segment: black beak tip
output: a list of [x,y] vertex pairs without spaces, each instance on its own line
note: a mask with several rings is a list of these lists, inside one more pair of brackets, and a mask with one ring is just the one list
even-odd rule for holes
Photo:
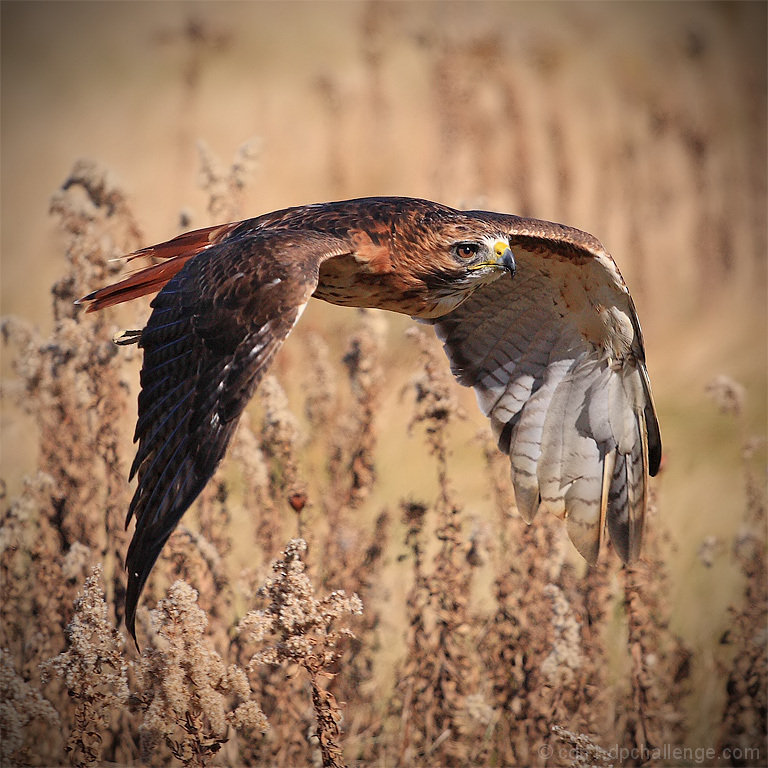
[[503,255],[501,260],[501,264],[504,269],[509,273],[511,277],[514,277],[516,273],[516,263],[513,255],[511,250],[507,250]]

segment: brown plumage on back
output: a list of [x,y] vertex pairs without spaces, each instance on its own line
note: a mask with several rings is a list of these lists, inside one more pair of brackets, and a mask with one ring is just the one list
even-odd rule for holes
[[529,521],[541,507],[565,518],[570,538],[588,561],[595,561],[606,527],[621,558],[631,559],[639,554],[647,495],[647,476],[658,471],[661,443],[644,358],[643,340],[632,300],[613,260],[594,237],[562,225],[483,211],[462,212],[428,201],[405,198],[370,198],[285,209],[253,219],[191,232],[128,257],[154,256],[165,260],[80,300],[92,311],[159,290],[147,325],[136,338],[144,353],[135,440],[140,444],[130,473],[139,479],[128,515],[137,521],[126,562],[129,577],[125,623],[135,638],[135,610],[143,585],[168,536],[215,471],[245,405],[311,296],[344,306],[375,307],[408,314],[434,325],[459,383],[473,387],[502,451],[509,455],[517,507]]

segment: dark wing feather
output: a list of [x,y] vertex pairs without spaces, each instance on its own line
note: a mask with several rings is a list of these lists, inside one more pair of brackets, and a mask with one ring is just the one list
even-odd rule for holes
[[319,266],[322,260],[345,250],[340,239],[308,233],[263,231],[216,245],[190,260],[152,301],[153,311],[139,342],[144,351],[138,419],[134,439],[140,442],[130,475],[138,474],[138,485],[129,510],[127,522],[135,515],[136,527],[126,560],[128,575],[126,625],[135,638],[135,613],[141,590],[163,546],[184,513],[213,474],[227,446],[242,411],[317,284]]
[[620,556],[627,561],[639,553],[647,496],[647,474],[655,474],[661,454],[660,436],[645,367],[642,340],[633,304],[614,262],[590,240],[586,249],[567,242],[559,247],[543,238],[531,243],[510,237],[518,269],[513,279],[504,277],[477,291],[453,312],[433,322],[460,383],[474,387],[481,410],[488,415],[500,449],[509,455],[518,509],[529,522],[541,506],[567,519],[568,535],[588,562],[596,561],[605,522]]

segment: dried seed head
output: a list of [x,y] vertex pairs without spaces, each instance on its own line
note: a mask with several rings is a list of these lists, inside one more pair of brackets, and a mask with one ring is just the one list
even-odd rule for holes
[[348,628],[333,629],[334,623],[348,614],[362,614],[362,603],[357,595],[348,596],[341,590],[332,592],[322,599],[317,599],[302,558],[306,554],[307,544],[302,538],[289,541],[279,559],[274,562],[272,568],[275,575],[260,588],[259,594],[270,601],[264,610],[249,612],[239,625],[239,632],[248,631],[254,640],[262,641],[270,635],[274,636],[273,644],[253,655],[251,664],[272,664],[288,661],[300,664],[313,673],[326,668],[340,656],[339,644],[342,638],[354,636]]

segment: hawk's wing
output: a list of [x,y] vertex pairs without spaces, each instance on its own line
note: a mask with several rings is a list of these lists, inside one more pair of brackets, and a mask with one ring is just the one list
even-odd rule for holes
[[543,238],[520,238],[521,246],[510,240],[518,269],[513,279],[502,278],[476,291],[452,313],[433,321],[459,383],[474,387],[482,411],[489,417],[500,449],[509,455],[518,510],[530,522],[540,506],[567,518],[568,535],[588,562],[596,561],[605,520],[616,550],[625,561],[634,558],[640,550],[647,493],[647,474],[657,472],[661,455],[660,436],[645,365],[642,337],[632,300],[611,257],[593,248],[578,248],[569,243],[548,247]]
[[140,442],[130,475],[138,474],[138,486],[130,506],[127,522],[136,515],[136,528],[125,563],[129,574],[125,623],[135,638],[135,612],[140,592],[164,544],[182,516],[212,476],[225,451],[239,417],[274,356],[292,328],[316,286],[320,262],[345,250],[343,242],[327,235],[285,230],[278,232],[261,231],[209,247],[187,263],[152,301],[153,311],[138,343],[144,350],[138,420],[134,439]]

